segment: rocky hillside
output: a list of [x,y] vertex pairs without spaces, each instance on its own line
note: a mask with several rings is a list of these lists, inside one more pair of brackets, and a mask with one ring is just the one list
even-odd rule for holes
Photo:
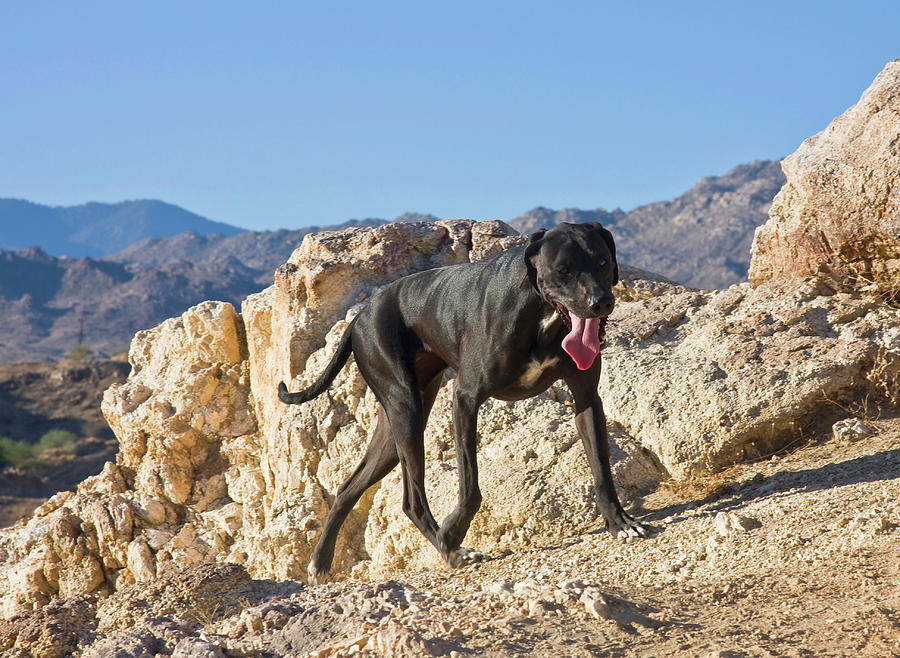
[[[112,235],[119,245],[126,237],[171,232],[179,214],[163,204],[138,202],[108,206],[93,203],[83,207],[54,209],[24,202],[0,202],[0,213],[34,215],[51,248],[0,252],[0,310],[8,320],[0,329],[0,362],[60,359],[82,339],[97,354],[108,355],[124,350],[135,331],[149,327],[208,298],[239,304],[246,295],[271,284],[273,270],[286,261],[307,234],[323,229],[315,226],[293,231],[237,232],[233,230],[212,234],[199,230],[161,237],[146,237],[99,261],[88,258],[58,258],[47,253],[62,248],[51,240],[71,240],[57,224],[85,221],[76,238],[98,246],[98,252],[106,253]],[[563,221],[599,221],[611,227],[617,238],[621,261],[654,271],[691,286],[714,289],[745,279],[752,231],[764,220],[766,209],[784,178],[777,162],[758,162],[740,166],[723,176],[704,179],[686,194],[671,201],[643,206],[628,213],[569,209],[555,212],[540,207],[513,221],[513,226],[525,233]],[[329,230],[382,225],[382,219],[349,220]],[[434,216],[409,213],[398,218],[397,222],[437,221]],[[190,218],[186,226],[217,228],[203,218]],[[75,248],[57,253],[83,253]],[[17,220],[9,226],[28,223]],[[108,234],[100,240],[96,232]]]
[[32,248],[17,252],[0,251],[0,315],[4,320],[0,335],[0,362],[57,360],[82,341],[96,354],[108,356],[123,351],[136,331],[148,328],[204,299],[221,299],[237,304],[248,294],[259,289],[260,272],[249,268],[233,258],[204,264],[173,260],[155,268],[147,269],[87,258],[75,259],[53,257],[38,249]]
[[53,255],[73,257],[101,257],[120,250],[143,238],[167,236],[188,230],[201,234],[219,233],[224,236],[235,235],[244,229],[204,218],[174,205],[154,200],[128,201],[112,204],[94,202],[71,207],[52,207],[16,199],[0,199],[0,248],[14,251],[36,246]]
[[84,479],[99,472],[105,462],[115,458],[118,442],[100,412],[99,404],[104,390],[113,384],[124,382],[131,368],[124,361],[103,361],[87,359],[82,361],[65,360],[58,363],[32,363],[0,364],[0,437],[13,441],[18,446],[32,446],[48,433],[63,431],[72,440],[70,445],[52,447],[33,459],[25,458],[27,469],[14,468],[0,460],[0,527],[8,525],[30,513],[50,496],[61,490],[73,489]]
[[721,289],[746,279],[749,263],[750,246],[755,229],[766,221],[768,211],[774,197],[786,180],[779,162],[759,161],[736,167],[724,175],[704,178],[686,193],[672,200],[640,206],[628,212],[620,211],[566,209],[558,211],[537,208],[509,222],[518,231],[528,232],[566,222],[599,221],[614,232],[621,260],[647,270],[660,273],[677,282],[702,289]]
[[[524,239],[501,222],[438,221],[312,234],[276,272],[274,285],[247,297],[238,312],[230,303],[205,302],[133,338],[130,377],[105,392],[101,409],[120,442],[116,460],[71,491],[56,495],[0,538],[0,650],[47,655],[194,655],[463,655],[730,654],[891,655],[900,639],[898,425],[876,416],[898,412],[900,382],[900,308],[888,303],[898,260],[869,255],[872,271],[883,274],[864,285],[837,265],[813,277],[761,267],[769,276],[714,292],[691,290],[625,266],[608,332],[600,388],[610,423],[615,483],[631,511],[659,526],[655,538],[617,545],[601,528],[567,390],[558,384],[540,396],[516,403],[487,402],[480,413],[479,472],[484,501],[465,541],[492,559],[450,574],[399,508],[403,490],[396,471],[365,495],[344,525],[335,556],[336,584],[307,587],[300,580],[334,492],[357,462],[375,422],[377,403],[352,364],[344,368],[326,395],[289,409],[277,401],[277,381],[299,388],[322,370],[353,313],[386,283],[408,272],[487,257]],[[893,144],[900,129],[899,61],[889,64],[858,103],[814,141],[805,179],[826,181],[828,171],[845,170],[862,180],[897,180],[900,170]],[[449,429],[451,380],[441,389],[426,434],[426,482],[435,517],[442,518],[457,501],[456,461]],[[900,211],[886,203],[853,233],[877,245],[900,233]],[[807,193],[795,184],[771,222],[803,219]],[[757,271],[756,254],[792,253],[769,224],[758,232],[751,271]],[[856,262],[854,251],[828,250],[831,263]],[[847,213],[865,202],[842,194]]]

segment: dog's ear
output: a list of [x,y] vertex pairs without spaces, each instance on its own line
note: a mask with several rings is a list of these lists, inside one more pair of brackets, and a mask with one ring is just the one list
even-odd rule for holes
[[546,229],[541,229],[530,235],[524,254],[524,261],[526,269],[526,277],[537,290],[537,272],[532,260],[534,256],[538,251],[542,240],[546,232]]
[[615,243],[611,232],[600,224],[601,223],[591,223],[599,232],[610,252],[613,263],[613,285],[619,282],[619,271],[617,263]]

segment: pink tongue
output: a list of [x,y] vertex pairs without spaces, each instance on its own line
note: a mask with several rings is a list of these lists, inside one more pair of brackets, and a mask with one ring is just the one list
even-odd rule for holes
[[569,354],[580,370],[585,370],[590,368],[600,350],[599,329],[600,318],[583,319],[570,313],[569,317],[572,325],[572,329],[562,342],[563,349]]

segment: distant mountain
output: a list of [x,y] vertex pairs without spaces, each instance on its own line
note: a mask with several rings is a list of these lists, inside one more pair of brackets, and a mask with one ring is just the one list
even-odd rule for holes
[[[146,238],[102,261],[89,258],[58,258],[34,247],[15,252],[0,249],[0,363],[16,361],[42,361],[59,359],[82,341],[98,355],[107,356],[126,350],[135,331],[150,328],[206,299],[229,301],[238,307],[245,296],[270,284],[276,267],[284,263],[307,233],[324,229],[310,227],[296,231],[242,232],[229,238],[219,234],[205,236],[190,232],[166,238]],[[373,226],[387,222],[379,218],[346,222],[329,228],[337,230],[357,226]],[[397,221],[435,220],[432,216],[406,214]]]
[[[312,227],[296,230],[249,232],[218,224],[160,202],[130,202],[144,207],[146,214],[127,215],[129,204],[89,204],[73,209],[56,209],[25,202],[0,201],[0,242],[8,244],[10,209],[18,208],[17,222],[29,224],[30,235],[45,248],[0,252],[0,362],[57,359],[82,340],[97,354],[112,354],[125,349],[136,331],[153,326],[208,298],[239,304],[245,296],[271,283],[274,270],[288,258],[306,234],[323,229]],[[562,222],[600,221],[615,233],[619,260],[696,287],[715,289],[746,279],[753,230],[765,221],[770,203],[784,182],[779,162],[759,161],[737,167],[722,176],[704,178],[681,197],[624,211],[537,208],[508,222],[525,233]],[[202,228],[163,237],[144,235],[104,259],[55,257],[45,253],[55,244],[77,245],[74,239],[110,245],[133,230],[149,232],[151,226],[173,231],[194,226]],[[385,219],[365,219],[324,228],[331,230],[383,224]],[[200,224],[176,223],[177,214],[157,213],[161,206],[200,220]],[[394,221],[435,221],[435,216],[409,213]],[[103,206],[104,213],[88,213],[93,206]],[[59,226],[81,229],[65,233]],[[219,234],[204,232],[214,226]],[[165,215],[172,223],[156,220]]]
[[156,268],[175,260],[197,263],[214,263],[233,258],[255,272],[258,282],[263,285],[271,283],[274,270],[286,261],[291,254],[301,243],[306,234],[323,230],[337,230],[360,226],[375,226],[387,222],[381,219],[349,220],[339,225],[324,228],[315,226],[296,230],[284,230],[254,232],[247,231],[228,237],[219,234],[200,235],[191,231],[164,238],[145,238],[114,254],[107,256],[105,260],[142,268]]
[[752,240],[755,228],[765,222],[772,199],[786,181],[778,161],[757,161],[736,167],[722,176],[702,178],[690,191],[672,200],[641,206],[627,212],[621,211],[565,209],[560,211],[537,208],[508,222],[518,230],[527,233],[563,222],[599,221],[609,228],[615,236],[619,258],[622,262],[664,275],[680,283],[699,288],[720,289],[746,279]]
[[121,250],[141,239],[151,237],[164,237],[187,231],[203,235],[218,233],[224,236],[233,236],[245,230],[227,224],[210,220],[171,204],[153,200],[128,201],[112,204],[94,202],[70,207],[52,207],[15,199],[0,199],[0,249],[17,250],[39,245],[44,252],[58,256],[81,257],[101,257]]
[[225,300],[237,305],[248,294],[261,288],[256,279],[260,273],[229,257],[215,263],[190,263],[183,261],[172,261],[150,269],[91,259],[55,258],[35,247],[18,252],[0,251],[0,317],[4,318],[0,332],[0,362],[56,360],[82,341],[98,355],[110,355],[125,350],[136,331],[152,327],[167,318],[178,315],[191,306],[207,299]]

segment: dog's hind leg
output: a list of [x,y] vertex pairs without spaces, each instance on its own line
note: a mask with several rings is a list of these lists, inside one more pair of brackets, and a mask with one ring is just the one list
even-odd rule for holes
[[320,584],[326,581],[332,563],[338,531],[349,513],[366,490],[385,476],[396,466],[399,460],[388,420],[383,410],[380,410],[375,430],[365,455],[355,470],[340,487],[325,522],[322,533],[312,554],[307,570],[310,584]]
[[418,398],[415,403],[409,402],[410,408],[397,403],[387,410],[400,460],[403,476],[403,494],[402,507],[405,514],[428,540],[443,554],[438,538],[438,527],[428,503],[425,490],[424,420]]
[[[424,536],[444,555],[438,536],[438,527],[428,503],[425,488],[425,466],[424,431],[428,413],[440,383],[440,373],[444,367],[442,361],[439,368],[431,369],[422,364],[417,364],[415,371],[409,366],[398,364],[391,370],[391,376],[378,379],[366,377],[383,406],[390,424],[403,475],[403,511]],[[420,391],[419,381],[428,382]]]
[[[443,554],[438,537],[438,527],[428,503],[425,488],[425,466],[424,433],[427,418],[439,389],[445,364],[434,361],[430,363],[419,363],[409,389],[410,395],[403,396],[399,394],[402,388],[395,386],[392,396],[386,398],[385,410],[390,423],[403,474],[403,489],[402,510],[426,538]],[[417,381],[427,382],[420,392],[415,382]]]
[[[325,522],[323,531],[312,554],[308,567],[309,584],[320,584],[326,581],[333,558],[334,549],[339,530],[349,513],[366,490],[387,475],[399,462],[396,446],[385,411],[382,407],[379,412],[375,430],[365,455],[355,470],[340,487]],[[426,417],[432,406],[440,386],[444,364],[433,364],[425,374],[426,376],[439,367],[437,374],[431,374],[431,380],[421,393],[422,403]]]

